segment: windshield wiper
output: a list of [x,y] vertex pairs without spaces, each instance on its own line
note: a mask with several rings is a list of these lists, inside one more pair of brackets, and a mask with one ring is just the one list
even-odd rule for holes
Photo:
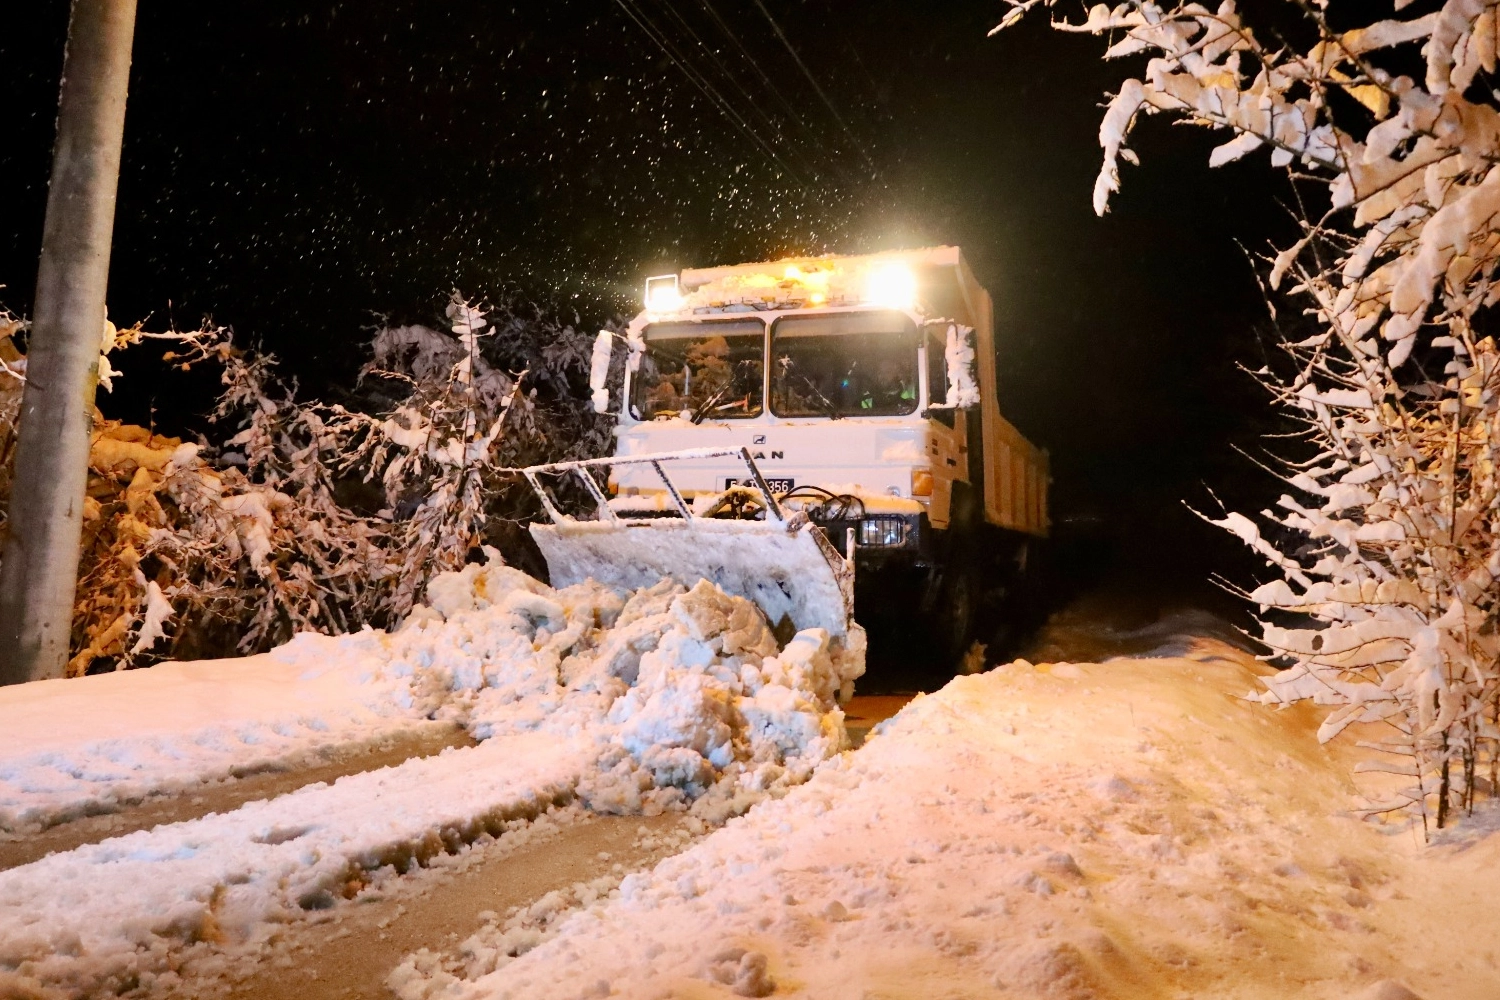
[[804,381],[814,394],[822,403],[826,412],[830,419],[835,420],[840,419],[843,415],[838,406],[819,390],[809,377],[803,375],[798,376]]
[[691,423],[699,425],[713,407],[728,393],[731,387],[728,382],[696,407],[690,417]]
[[[798,372],[797,377],[802,380],[822,404],[825,413],[833,420],[840,419],[843,415],[838,406],[827,397],[808,376]],[[779,361],[783,378],[791,374],[796,365],[795,361],[789,356],[783,356]]]

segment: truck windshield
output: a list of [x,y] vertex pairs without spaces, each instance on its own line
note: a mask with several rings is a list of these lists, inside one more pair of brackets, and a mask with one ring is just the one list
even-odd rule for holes
[[658,323],[646,326],[644,333],[646,348],[632,381],[632,416],[643,421],[676,416],[696,421],[757,417],[762,412],[765,327],[761,320],[735,320],[731,321]]
[[771,410],[782,417],[826,416],[830,417],[899,415],[914,413],[917,403],[919,333],[907,316],[897,312],[863,312],[785,317],[772,327],[772,359]]

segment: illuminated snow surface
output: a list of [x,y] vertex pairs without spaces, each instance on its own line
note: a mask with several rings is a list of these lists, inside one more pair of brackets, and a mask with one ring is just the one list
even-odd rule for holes
[[589,583],[555,591],[504,565],[490,564],[435,578],[423,607],[397,632],[328,637],[305,635],[264,657],[204,664],[173,664],[138,672],[9,688],[0,694],[0,768],[7,825],[23,832],[85,809],[219,778],[246,761],[299,760],[316,748],[444,719],[464,723],[481,744],[309,787],[232,811],[109,839],[0,873],[0,996],[29,995],[46,987],[72,997],[145,989],[178,966],[185,952],[217,947],[251,949],[289,918],[334,906],[359,892],[371,873],[492,835],[556,802],[575,801],[597,812],[649,814],[688,806],[712,822],[799,781],[848,742],[834,695],[864,669],[858,655],[832,655],[826,632],[804,629],[781,648],[755,605],[702,583],[690,590],[668,581],[629,594]]
[[[710,589],[659,588],[627,598],[590,586],[557,593],[500,567],[473,567],[433,588],[433,610],[402,632],[296,642],[278,655],[317,678],[351,665],[347,688],[405,696],[411,716],[460,719],[483,741],[478,746],[317,785],[231,812],[85,846],[0,874],[0,996],[211,995],[223,984],[179,979],[178,968],[234,980],[298,921],[335,918],[364,885],[400,877],[390,870],[487,830],[514,829],[550,801],[569,799],[601,810],[646,812],[687,805],[713,821],[756,805],[685,851],[619,884],[563,888],[515,914],[493,914],[467,938],[408,955],[387,982],[402,1000],[615,997],[1019,998],[1489,999],[1500,995],[1492,906],[1500,891],[1500,814],[1482,813],[1424,847],[1413,829],[1352,819],[1361,791],[1349,776],[1359,750],[1317,744],[1317,708],[1276,709],[1248,701],[1259,668],[1236,651],[1209,640],[1175,642],[1171,656],[1081,664],[1009,664],[916,700],[853,753],[842,753],[842,720],[831,698],[844,679],[814,633],[778,652],[758,614]],[[527,918],[538,906],[549,912],[543,929]]]
[[501,951],[517,941],[497,920],[446,955],[419,951],[389,979],[402,998],[754,997],[879,998],[1322,998],[1395,1000],[1500,997],[1492,904],[1500,885],[1500,832],[1487,832],[1482,819],[1424,849],[1413,831],[1353,820],[1348,756],[1317,745],[1315,709],[1270,710],[1241,698],[1256,685],[1254,664],[1230,648],[1203,641],[1187,657],[1034,666],[1021,662],[954,681],[880,727],[864,748],[823,764],[810,781],[748,813],[648,874],[629,876],[611,898],[582,909],[547,940],[515,959]]

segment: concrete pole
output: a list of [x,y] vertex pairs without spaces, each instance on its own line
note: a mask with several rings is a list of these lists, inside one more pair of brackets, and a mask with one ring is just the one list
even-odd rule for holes
[[58,121],[22,401],[7,534],[0,571],[0,683],[8,684],[63,676],[68,657],[100,344],[102,332],[137,0],[73,0],[65,52]]

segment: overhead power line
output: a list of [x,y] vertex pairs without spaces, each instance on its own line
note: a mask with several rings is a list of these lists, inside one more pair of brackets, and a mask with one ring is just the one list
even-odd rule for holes
[[755,5],[760,11],[808,81],[840,127],[848,137],[873,175],[876,171],[876,167],[857,138],[839,114],[835,106],[815,78],[769,11],[760,0],[754,0]]
[[[698,1],[716,24],[722,33],[734,46],[742,58],[759,78],[767,90],[775,99],[795,124],[810,136],[818,137],[819,133],[808,123],[799,110],[785,95],[745,46],[739,35],[725,20],[709,0]],[[840,164],[835,159],[832,165],[846,183],[851,179]]]
[[709,80],[693,69],[654,23],[629,0],[615,0],[627,15],[678,68],[730,122],[760,148],[773,164],[785,172],[800,186],[807,190],[807,183],[748,123],[718,91]]
[[[759,119],[776,138],[783,138],[779,124],[765,111],[762,101],[757,99],[720,57],[718,53],[702,39],[694,28],[676,9],[670,0],[660,0],[661,5],[671,19],[688,37],[697,48],[705,52],[722,77],[726,78],[744,99],[753,115]],[[806,156],[803,147],[793,145],[783,151],[795,156],[798,163],[812,174],[815,180],[819,180],[824,172],[817,163]]]

